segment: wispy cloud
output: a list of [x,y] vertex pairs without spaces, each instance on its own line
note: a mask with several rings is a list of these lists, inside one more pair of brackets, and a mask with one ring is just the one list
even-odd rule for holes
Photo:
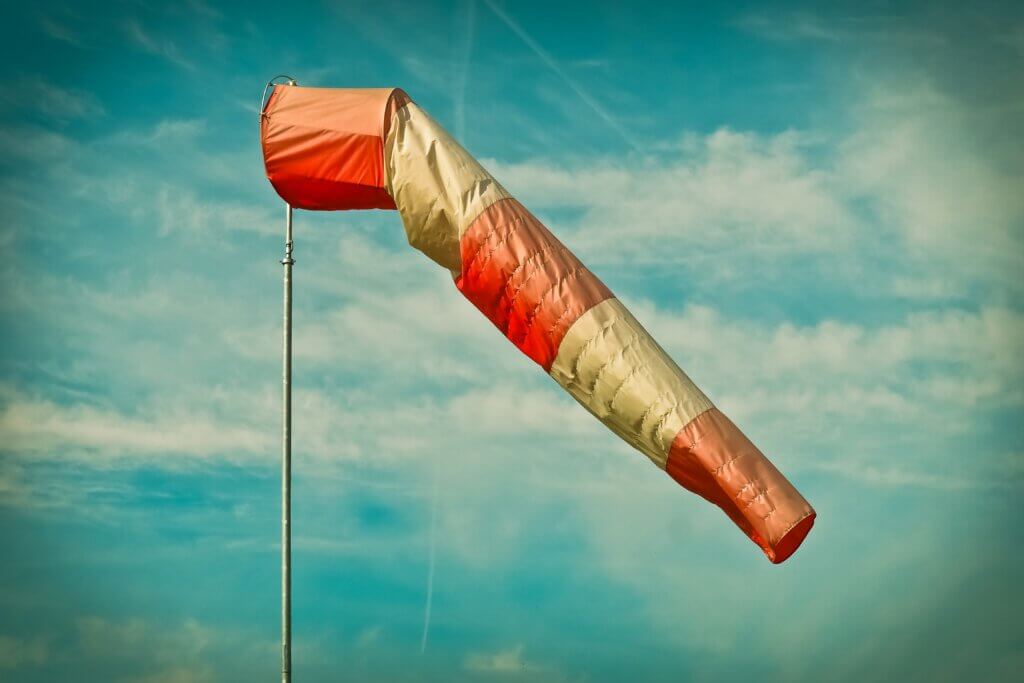
[[[780,255],[829,249],[849,243],[857,225],[832,174],[812,163],[806,150],[812,143],[800,133],[787,132],[768,137],[722,129],[706,136],[688,135],[659,161],[631,164],[609,159],[569,165],[544,161],[528,161],[512,165],[488,161],[504,184],[536,207],[581,207],[583,214],[565,228],[580,227],[576,233],[567,236],[572,245],[581,249],[589,260],[621,262],[628,259],[635,267],[652,260],[676,266],[683,262],[696,266],[698,260],[713,259],[718,266],[707,269],[719,278],[731,272],[725,266],[743,253]],[[630,240],[621,240],[622,225],[630,225]]]
[[50,657],[50,650],[47,639],[40,636],[28,639],[23,639],[0,635],[0,670],[5,669],[11,670],[39,666],[46,664]]
[[267,454],[273,451],[273,439],[269,431],[246,425],[234,425],[217,422],[205,414],[169,414],[146,417],[130,417],[115,411],[80,404],[62,407],[50,401],[16,398],[7,402],[0,411],[0,433],[4,434],[4,449],[30,457],[34,454],[60,458],[73,457],[79,452],[83,459],[90,460],[99,455],[106,459],[137,458],[157,454],[172,454],[188,457],[219,455],[249,459],[252,455]]
[[217,636],[217,632],[193,619],[187,619],[179,625],[163,626],[138,618],[117,621],[95,616],[88,616],[77,619],[77,648],[88,658],[105,662],[130,662],[139,673],[124,680],[128,683],[211,683],[217,679],[207,660],[207,653]]
[[749,13],[741,16],[736,23],[739,28],[766,39],[781,42],[812,41],[836,44],[859,42],[917,43],[939,45],[945,41],[941,35],[918,26],[903,23],[891,17],[845,16],[838,14],[820,14],[804,11],[793,12]]
[[42,78],[26,78],[18,82],[16,87],[6,89],[1,97],[6,107],[30,108],[48,118],[63,121],[74,119],[101,116],[105,114],[104,108],[97,98],[91,93],[77,89],[65,88],[49,82]]
[[274,215],[264,207],[254,207],[250,203],[226,201],[200,198],[189,189],[165,183],[157,189],[154,196],[158,230],[161,236],[181,231],[198,239],[222,240],[226,232],[250,232],[275,236],[280,230]]
[[512,648],[488,653],[475,653],[467,655],[464,661],[464,668],[470,672],[481,673],[525,674],[531,666],[523,657],[523,647],[521,644]]
[[[708,135],[688,134],[654,160],[639,165],[606,158],[579,163],[532,160],[516,163],[487,162],[503,183],[532,206],[560,215],[567,208],[579,212],[578,218],[557,224],[571,245],[581,250],[590,262],[601,264],[681,268],[717,282],[758,277],[786,263],[792,274],[808,273],[800,255],[815,254],[819,265],[827,260],[830,279],[850,279],[882,296],[928,299],[942,298],[934,283],[940,277],[950,295],[980,286],[1018,292],[1024,242],[1019,226],[1024,219],[1024,201],[1015,189],[1024,181],[1012,165],[998,164],[966,142],[974,125],[969,110],[925,84],[912,82],[870,88],[851,114],[857,125],[845,134],[787,131],[768,136],[723,128]],[[894,273],[889,262],[895,252],[901,254],[901,270]],[[877,276],[864,283],[864,268],[879,269]],[[630,240],[621,239],[624,225],[629,225]]]
[[143,51],[162,58],[179,67],[192,71],[196,69],[195,64],[182,55],[179,47],[172,40],[155,36],[146,29],[138,19],[128,19],[123,25],[126,35]]
[[80,647],[88,654],[95,656],[108,656],[120,650],[144,647],[155,658],[165,662],[174,662],[179,658],[190,659],[202,653],[209,648],[215,636],[215,631],[193,619],[189,619],[168,629],[139,618],[116,621],[96,616],[86,616],[76,620]]
[[119,131],[108,138],[107,142],[115,144],[142,145],[153,147],[164,145],[189,144],[195,142],[196,138],[207,130],[206,121],[200,118],[189,119],[161,119],[151,126],[140,128],[127,128]]
[[81,48],[85,48],[89,46],[79,32],[70,27],[67,22],[48,15],[44,14],[39,16],[39,24],[45,34],[52,39],[72,45]]
[[209,19],[223,19],[223,13],[217,9],[211,6],[202,0],[187,0],[186,4],[190,10],[203,17]]

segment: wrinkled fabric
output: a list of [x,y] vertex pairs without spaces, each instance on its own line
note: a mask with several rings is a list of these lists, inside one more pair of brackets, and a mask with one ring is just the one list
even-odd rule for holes
[[813,524],[815,512],[807,502],[774,466],[732,422],[716,408],[710,408],[691,421],[679,432],[671,447],[666,468],[669,474],[682,485],[718,505],[765,553],[773,563],[780,563],[789,557],[801,543]]
[[413,102],[395,112],[386,144],[384,156],[388,175],[387,187],[401,215],[409,243],[456,276],[460,271],[460,240],[467,227],[489,206],[510,196],[494,178],[439,125]]
[[482,213],[463,234],[461,240],[461,271],[456,280],[456,287],[523,352],[547,371],[553,362],[566,333],[582,315],[596,304],[612,296],[610,290],[595,276],[531,214],[517,201],[511,198],[495,202]]
[[550,374],[571,395],[613,431],[662,469],[666,467],[669,449],[680,430],[695,418],[712,407],[711,402],[661,349],[654,340],[618,299],[611,298],[592,308],[576,322],[563,340]]
[[683,486],[718,506],[775,564],[784,561],[802,544],[817,515],[800,493],[687,376],[616,297],[543,224],[515,199],[459,144],[400,90],[332,90],[277,86],[263,118],[264,153],[269,178],[283,198],[304,209],[395,208],[400,214],[410,243],[452,274],[456,288],[516,346],[599,420]]
[[394,209],[395,205],[390,193],[385,189],[384,142],[395,110],[408,103],[408,96],[399,89],[345,89],[311,88],[279,85],[275,87],[261,115],[261,139],[267,177],[283,199],[295,208],[315,210]]

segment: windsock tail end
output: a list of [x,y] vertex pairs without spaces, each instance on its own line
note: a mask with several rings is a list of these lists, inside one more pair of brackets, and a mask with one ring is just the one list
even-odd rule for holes
[[802,519],[780,539],[773,549],[762,547],[771,562],[778,565],[783,562],[795,552],[809,533],[814,523],[816,516],[816,512],[812,512]]
[[770,561],[777,564],[791,556],[801,544],[813,525],[816,513],[795,488],[743,433],[718,408],[711,408],[698,416],[680,430],[673,442],[666,465],[667,473],[681,485],[720,507],[744,533],[760,546]]

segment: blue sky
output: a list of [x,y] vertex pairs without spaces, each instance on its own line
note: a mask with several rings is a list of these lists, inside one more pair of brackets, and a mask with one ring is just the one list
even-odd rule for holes
[[[774,567],[716,510],[674,484],[585,413],[457,294],[446,273],[407,246],[397,213],[296,214],[295,680],[483,681],[872,680],[1003,680],[1024,668],[1021,495],[1024,484],[1024,280],[1024,11],[999,4],[729,4],[439,3],[210,4],[195,1],[5,6],[0,178],[0,529],[0,680],[168,683],[273,680],[278,664],[278,463],[281,204],[262,174],[256,115],[262,83],[281,72],[315,86],[400,86],[445,125],[616,292],[704,390],[765,450],[819,510],[818,525],[790,562]],[[423,646],[430,555],[434,556],[431,614]]]

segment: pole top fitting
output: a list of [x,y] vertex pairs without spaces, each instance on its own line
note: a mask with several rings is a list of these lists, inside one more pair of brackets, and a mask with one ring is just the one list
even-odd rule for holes
[[288,239],[285,244],[285,252],[284,257],[281,261],[281,264],[288,266],[293,265],[296,261],[292,258],[293,256],[294,242],[290,239]]

